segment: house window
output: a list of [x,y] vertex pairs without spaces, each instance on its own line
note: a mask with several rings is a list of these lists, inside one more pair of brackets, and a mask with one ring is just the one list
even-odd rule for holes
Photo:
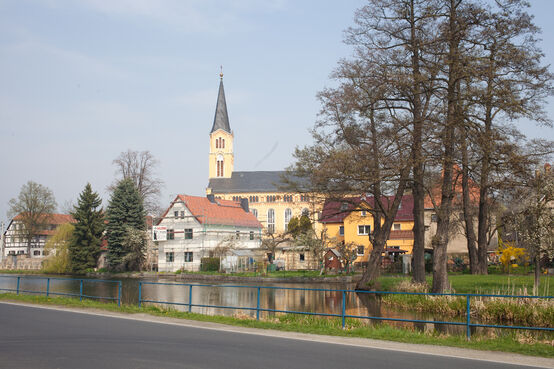
[[174,252],[166,252],[166,262],[169,263],[173,262],[174,260]]
[[20,250],[16,253],[19,255],[20,254],[24,254],[24,250]]
[[180,214],[180,216],[183,220],[184,218],[184,211],[181,211]]
[[179,214],[179,212],[178,211],[174,211],[174,217],[177,218],[178,218]]
[[361,216],[364,217],[368,214],[367,213],[366,210],[362,210],[361,212]]
[[401,229],[401,224],[397,223],[394,223],[393,226],[393,230],[396,231],[400,231]]
[[305,209],[302,209],[302,216],[304,216],[308,217],[309,215],[309,210],[307,208],[303,208]]
[[193,262],[193,252],[185,252],[184,254],[185,262]]
[[292,215],[292,210],[289,208],[288,207],[285,211],[284,216],[285,227],[285,231],[289,230],[288,229],[288,225],[291,219]]
[[274,209],[269,209],[267,215],[267,223],[268,233],[272,234],[273,233],[275,232],[275,213]]
[[33,255],[38,256],[40,256],[40,250],[34,250]]
[[266,201],[269,202],[275,202],[276,200],[276,196],[274,195],[269,195],[266,197]]
[[358,228],[358,235],[369,235],[370,233],[370,226],[368,225],[359,225]]
[[283,197],[283,201],[286,202],[293,202],[293,196],[291,195],[284,195]]
[[438,217],[437,214],[431,214],[431,222],[436,222],[438,221]]
[[344,236],[344,226],[340,226],[339,229],[339,234],[340,236]]
[[185,235],[185,239],[193,239],[193,229],[185,229],[184,232]]
[[364,255],[364,246],[358,246],[357,249],[357,254],[360,255]]
[[304,262],[305,260],[305,255],[304,253],[300,253],[299,256],[299,258],[300,262]]
[[257,209],[251,209],[252,214],[257,218],[258,218],[258,213]]
[[240,239],[240,231],[237,230],[235,235],[236,239]]
[[252,240],[254,240],[254,231],[250,231],[249,235],[249,239]]
[[169,240],[173,240],[174,238],[174,230],[172,229],[168,229],[167,232],[167,239]]

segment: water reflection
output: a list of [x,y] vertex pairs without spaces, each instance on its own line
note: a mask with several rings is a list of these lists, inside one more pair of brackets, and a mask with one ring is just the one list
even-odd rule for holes
[[[307,312],[341,315],[343,298],[343,291],[300,290],[296,288],[346,290],[354,290],[354,284],[277,283],[266,284],[260,290],[260,308],[269,310]],[[191,310],[197,313],[213,315],[242,316],[255,317],[258,295],[258,287],[247,284],[233,283],[218,283],[211,286],[192,286],[192,303],[199,306],[193,306]],[[396,310],[383,303],[381,296],[369,293],[345,292],[345,314],[354,316],[441,321],[452,321],[465,322],[465,316],[457,317],[449,317],[404,310]],[[142,284],[142,299],[180,304],[189,304],[190,286],[178,284],[173,280],[167,279],[154,280],[125,278],[121,279],[122,285],[122,304],[138,304],[139,281],[168,283],[163,285]],[[83,279],[83,295],[118,298],[118,284],[98,281],[94,279]],[[391,325],[424,331],[431,331],[454,334],[464,334],[466,327],[446,324],[399,322],[385,322]],[[49,290],[51,294],[67,294],[80,295],[80,280],[50,278]],[[20,277],[20,290],[45,293],[47,286],[46,277]],[[15,289],[17,285],[17,278],[12,275],[0,275],[0,288]],[[187,311],[189,306],[170,304],[159,304],[165,307],[169,306],[178,310]],[[259,314],[263,318],[274,316],[279,313],[263,311]],[[383,320],[364,319],[365,324],[382,324]],[[484,331],[483,329],[472,327],[472,333]],[[204,284],[206,282],[198,281],[189,283]],[[233,307],[238,309],[215,307],[215,306]]]

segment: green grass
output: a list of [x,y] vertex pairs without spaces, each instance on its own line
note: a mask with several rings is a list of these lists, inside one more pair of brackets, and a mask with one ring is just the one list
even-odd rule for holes
[[500,336],[473,336],[471,341],[467,341],[464,335],[446,335],[438,333],[421,332],[413,329],[403,329],[381,324],[373,325],[361,320],[346,319],[346,329],[342,329],[340,319],[330,319],[312,316],[282,315],[259,321],[246,317],[211,316],[184,312],[152,306],[147,306],[139,309],[137,305],[123,305],[119,307],[114,303],[104,303],[92,300],[85,300],[81,302],[77,299],[61,297],[50,297],[30,295],[0,294],[0,300],[9,301],[17,301],[30,303],[89,309],[98,309],[128,314],[145,313],[150,315],[219,323],[229,325],[263,329],[268,329],[326,335],[367,338],[409,343],[449,346],[482,350],[511,352],[527,355],[546,357],[554,357],[554,350],[552,344],[552,335],[546,335],[542,338],[537,339],[530,335],[506,330]]
[[[448,277],[454,292],[458,293],[497,294],[517,294],[521,291],[527,290],[530,294],[533,288],[534,278],[532,275],[500,275],[496,274],[482,275],[458,274],[450,274]],[[404,280],[410,280],[411,276],[381,276],[378,281],[381,291],[395,291],[395,286],[400,282]],[[539,295],[554,295],[554,276],[546,276],[541,276],[539,291]],[[427,276],[427,284],[432,285],[432,275]]]

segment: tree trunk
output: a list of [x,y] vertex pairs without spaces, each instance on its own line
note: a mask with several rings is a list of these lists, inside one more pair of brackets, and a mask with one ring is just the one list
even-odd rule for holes
[[382,233],[373,240],[373,247],[369,258],[367,267],[363,274],[361,278],[356,285],[356,289],[361,290],[370,290],[375,288],[374,284],[380,274],[381,256],[385,246],[386,242],[386,238],[384,238]]
[[412,186],[414,205],[413,209],[414,223],[413,231],[414,237],[414,242],[412,252],[413,257],[412,262],[413,281],[417,283],[425,283],[425,262],[424,258],[425,236],[424,211],[424,200],[425,194],[423,181],[424,175],[422,140],[423,128],[421,90],[420,53],[420,47],[418,38],[416,31],[415,8],[414,2],[411,0],[410,7],[411,48],[412,58],[413,108],[412,157],[413,184]]
[[437,293],[442,293],[449,289],[447,270],[447,249],[449,240],[450,220],[452,209],[453,186],[454,142],[454,138],[455,128],[459,118],[459,97],[457,93],[459,81],[459,34],[457,20],[457,7],[460,4],[455,0],[450,0],[448,41],[449,45],[447,59],[448,66],[447,103],[446,125],[445,125],[442,138],[444,148],[442,164],[442,176],[441,199],[438,214],[437,231],[434,239],[433,270],[433,279],[432,292]]
[[535,269],[534,276],[534,281],[533,294],[537,296],[538,294],[539,296],[540,276],[541,272],[540,263],[540,254],[541,253],[537,252],[534,258]]
[[476,243],[476,237],[474,227],[474,220],[470,195],[469,182],[468,154],[467,149],[467,142],[465,133],[462,133],[461,151],[462,153],[462,181],[463,203],[463,212],[465,227],[470,266],[470,270],[472,274],[478,274],[479,272],[478,253]]

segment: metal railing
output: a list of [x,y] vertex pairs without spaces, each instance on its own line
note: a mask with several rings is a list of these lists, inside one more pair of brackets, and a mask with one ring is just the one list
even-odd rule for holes
[[[17,296],[21,293],[36,294],[44,294],[48,298],[50,295],[63,296],[79,297],[81,302],[83,298],[94,299],[113,300],[117,300],[118,306],[121,306],[122,286],[121,281],[111,280],[89,279],[60,278],[56,277],[50,277],[28,276],[23,277],[19,276],[0,276],[0,278],[8,278],[17,279],[16,284],[16,288],[0,288],[0,291],[16,292]],[[107,296],[103,296],[85,295],[83,292],[85,283],[108,283],[117,285],[117,297]],[[51,281],[59,281],[57,280],[70,281],[79,281],[79,293],[60,292],[51,288]],[[21,288],[21,281],[24,280],[44,280],[46,284],[45,286],[45,290],[26,290]]]
[[[387,291],[374,291],[306,288],[261,286],[226,285],[175,283],[147,282],[141,281],[139,284],[139,293],[138,302],[139,308],[145,303],[150,303],[187,306],[190,313],[193,307],[231,309],[239,310],[256,311],[256,320],[260,320],[260,312],[266,312],[333,317],[341,318],[343,329],[346,325],[346,318],[401,322],[441,324],[459,326],[465,326],[467,339],[471,339],[471,327],[518,329],[528,330],[547,331],[554,331],[554,327],[542,327],[499,325],[471,323],[471,298],[481,297],[496,298],[546,299],[551,300],[554,296],[533,296],[511,295],[479,294],[444,293],[391,292]],[[447,296],[464,297],[466,300],[466,311],[465,322],[407,319],[372,316],[352,315],[346,313],[346,296],[351,293],[362,293],[376,296],[381,295],[409,295],[432,296]],[[271,290],[287,290],[310,291],[333,292],[342,294],[341,314],[301,311],[293,311],[289,310],[265,308],[260,306],[260,295],[262,289]],[[194,287],[239,288],[245,288],[256,289],[257,292],[256,307],[215,305],[198,303],[193,303],[192,299]],[[157,285],[184,286],[188,287],[188,302],[175,302],[146,299],[142,298],[143,293],[142,291],[143,285]]]

